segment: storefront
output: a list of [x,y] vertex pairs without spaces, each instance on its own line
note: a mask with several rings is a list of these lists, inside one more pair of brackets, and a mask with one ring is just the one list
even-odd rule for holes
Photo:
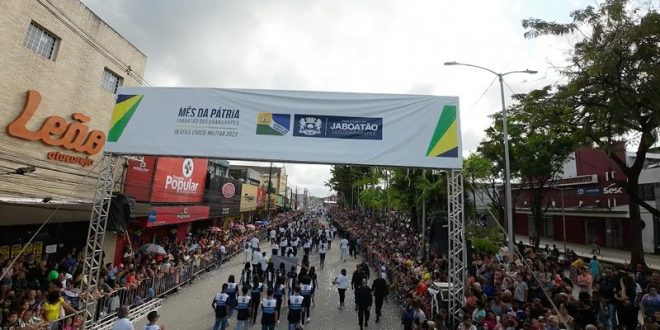
[[179,158],[146,156],[142,161],[130,160],[126,169],[124,185],[124,192],[135,199],[138,205],[131,216],[127,233],[118,233],[115,238],[114,250],[115,260],[120,260],[129,244],[134,248],[146,243],[161,242],[176,242],[184,239],[191,230],[194,223],[200,223],[200,226],[207,227],[211,225],[210,207],[205,204],[204,196],[206,183],[208,160],[201,158]]
[[207,192],[207,198],[210,208],[211,216],[215,221],[215,226],[222,227],[226,223],[232,223],[236,218],[240,218],[241,209],[240,208],[243,185],[241,181],[221,176],[213,176],[209,182],[209,188]]

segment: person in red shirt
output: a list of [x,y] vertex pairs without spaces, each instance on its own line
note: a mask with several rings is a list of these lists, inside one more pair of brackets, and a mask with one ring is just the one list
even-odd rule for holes
[[424,281],[420,281],[416,287],[415,290],[415,294],[422,297],[425,297],[426,294],[428,289],[428,286]]

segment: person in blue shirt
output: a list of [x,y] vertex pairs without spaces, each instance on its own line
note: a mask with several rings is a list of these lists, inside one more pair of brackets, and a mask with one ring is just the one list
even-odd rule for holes
[[280,320],[280,313],[284,295],[285,295],[286,289],[285,284],[285,280],[283,276],[278,276],[274,287],[274,299],[275,297],[277,303],[276,307],[277,311],[277,322],[281,321]]
[[238,290],[238,286],[235,282],[235,278],[233,274],[228,276],[228,287],[226,291],[226,292],[228,296],[227,307],[228,311],[227,312],[227,317],[228,319],[232,317],[234,308],[235,309]]
[[213,330],[225,330],[227,326],[227,303],[229,296],[226,292],[227,291],[228,283],[223,283],[221,292],[217,293],[214,298],[211,305],[215,312],[216,319],[214,325]]
[[262,315],[261,320],[262,330],[274,330],[279,318],[279,312],[277,308],[278,303],[274,296],[274,290],[270,287],[267,292],[267,297],[261,302],[262,310]]
[[289,310],[287,318],[288,324],[288,330],[295,330],[299,327],[301,320],[302,305],[304,298],[300,294],[300,287],[295,287],[293,294],[289,298]]
[[251,304],[252,324],[255,324],[256,322],[259,306],[261,299],[261,293],[263,289],[263,283],[260,282],[260,277],[254,274],[253,279],[252,287],[250,289],[251,300]]
[[250,307],[250,302],[251,298],[248,294],[249,290],[249,287],[243,285],[242,290],[242,295],[237,298],[237,303],[236,307],[237,313],[237,321],[236,330],[249,330],[249,321],[251,312]]

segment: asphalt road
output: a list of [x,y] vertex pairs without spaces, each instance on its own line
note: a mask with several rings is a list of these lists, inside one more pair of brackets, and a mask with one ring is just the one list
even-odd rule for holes
[[[210,305],[214,296],[219,290],[230,274],[234,274],[238,280],[243,264],[243,255],[239,254],[220,268],[202,275],[196,279],[194,283],[184,287],[176,293],[166,298],[159,311],[161,315],[160,322],[165,326],[165,330],[212,329],[215,320],[213,311]],[[339,260],[338,238],[332,242],[332,248],[326,256],[325,270],[319,270],[319,254],[311,254],[310,259],[310,265],[315,266],[317,270],[319,287],[315,294],[316,307],[311,310],[311,321],[305,325],[305,329],[359,329],[357,313],[354,309],[354,298],[353,291],[349,289],[346,295],[346,308],[338,310],[338,293],[332,282],[344,267],[350,276],[360,258],[343,262]],[[371,317],[368,329],[401,329],[399,308],[390,301],[386,301],[382,312],[383,316],[379,323],[375,323],[375,314],[373,305],[371,311]],[[286,317],[288,310],[283,306],[281,322],[275,329],[287,329]],[[143,330],[146,323],[145,319],[135,322],[135,330]],[[236,312],[229,324],[229,329],[235,329],[236,319]],[[270,252],[270,243],[262,242],[262,250]],[[261,329],[260,314],[256,324],[249,329]],[[375,273],[372,268],[370,286]]]

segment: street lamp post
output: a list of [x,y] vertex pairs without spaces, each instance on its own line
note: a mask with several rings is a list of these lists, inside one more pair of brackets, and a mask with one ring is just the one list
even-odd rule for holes
[[510,176],[509,143],[508,140],[508,123],[507,110],[505,105],[504,88],[504,82],[503,77],[507,75],[517,73],[536,74],[537,71],[527,69],[525,70],[521,70],[511,71],[503,73],[499,73],[487,68],[476,65],[469,64],[452,61],[443,63],[447,66],[458,65],[471,67],[487,71],[497,76],[499,81],[500,87],[501,101],[503,121],[503,139],[504,147],[505,169],[505,197],[508,238],[509,261],[512,262],[514,254],[514,244],[515,238],[513,234],[513,217],[512,198]]

